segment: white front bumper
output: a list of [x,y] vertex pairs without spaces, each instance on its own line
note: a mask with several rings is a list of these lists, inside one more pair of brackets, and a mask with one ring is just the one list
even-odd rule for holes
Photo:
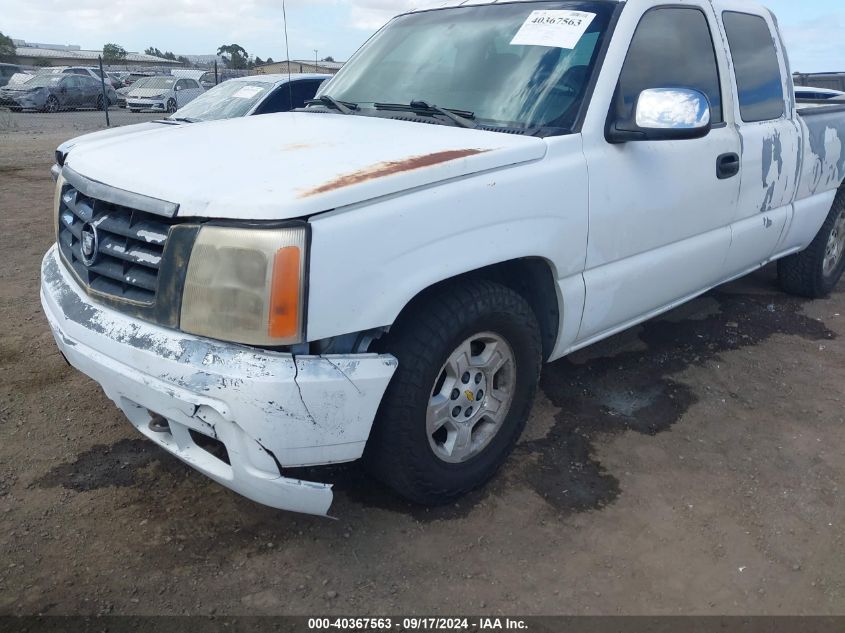
[[136,99],[126,99],[128,109],[164,111],[166,103],[165,100],[160,100],[140,99],[134,98]]
[[[327,514],[332,501],[331,486],[288,479],[278,469],[352,461],[362,456],[379,403],[398,364],[394,357],[373,355],[298,357],[209,340],[158,327],[93,303],[67,272],[54,246],[45,256],[42,266],[41,301],[57,343],[69,363],[96,381],[141,433],[180,459],[221,484],[257,502],[280,509],[320,515]],[[203,436],[221,442],[228,455],[228,464],[201,447],[194,439]],[[151,431],[150,423],[156,415],[168,420],[170,432]]]

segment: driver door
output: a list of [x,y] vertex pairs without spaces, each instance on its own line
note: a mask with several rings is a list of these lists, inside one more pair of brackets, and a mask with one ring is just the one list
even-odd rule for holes
[[59,99],[63,108],[75,108],[79,103],[79,81],[74,75],[67,75],[60,81]]
[[[717,174],[717,165],[727,157],[738,157],[741,150],[737,132],[725,123],[732,113],[723,111],[723,101],[730,102],[730,93],[719,78],[728,76],[724,52],[714,46],[717,36],[715,15],[707,2],[650,7],[654,2],[631,0],[625,10],[642,10],[642,18],[632,33],[616,32],[614,43],[630,41],[628,51],[616,50],[622,71],[614,70],[610,53],[603,74],[615,72],[617,76],[600,78],[599,83],[617,87],[613,95],[597,93],[584,132],[584,146],[589,168],[590,230],[585,275],[586,304],[579,336],[579,347],[644,320],[720,283],[731,239],[730,227],[739,191],[738,160],[736,173]],[[604,134],[608,113],[611,119],[631,117],[642,90],[673,87],[695,89],[709,97],[713,130],[703,139],[609,143]]]

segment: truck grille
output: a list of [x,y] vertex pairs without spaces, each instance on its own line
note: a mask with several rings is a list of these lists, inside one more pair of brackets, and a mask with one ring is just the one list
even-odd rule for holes
[[[65,260],[79,279],[92,290],[116,299],[146,305],[154,305],[158,288],[159,271],[170,229],[177,221],[89,197],[71,186],[66,186],[62,192],[59,208],[58,243]],[[90,238],[95,232],[93,255],[86,258],[83,253],[83,232]]]

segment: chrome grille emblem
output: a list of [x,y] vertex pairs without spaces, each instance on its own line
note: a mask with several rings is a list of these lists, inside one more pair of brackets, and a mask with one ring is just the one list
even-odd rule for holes
[[99,239],[96,227],[92,223],[87,223],[82,227],[81,238],[81,253],[83,262],[85,266],[89,267],[95,264],[99,253]]

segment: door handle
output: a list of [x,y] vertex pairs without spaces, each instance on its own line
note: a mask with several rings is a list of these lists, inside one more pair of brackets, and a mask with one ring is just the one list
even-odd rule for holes
[[720,180],[732,178],[738,174],[740,170],[740,158],[738,154],[734,153],[725,153],[727,154],[720,155],[717,160],[717,176]]

